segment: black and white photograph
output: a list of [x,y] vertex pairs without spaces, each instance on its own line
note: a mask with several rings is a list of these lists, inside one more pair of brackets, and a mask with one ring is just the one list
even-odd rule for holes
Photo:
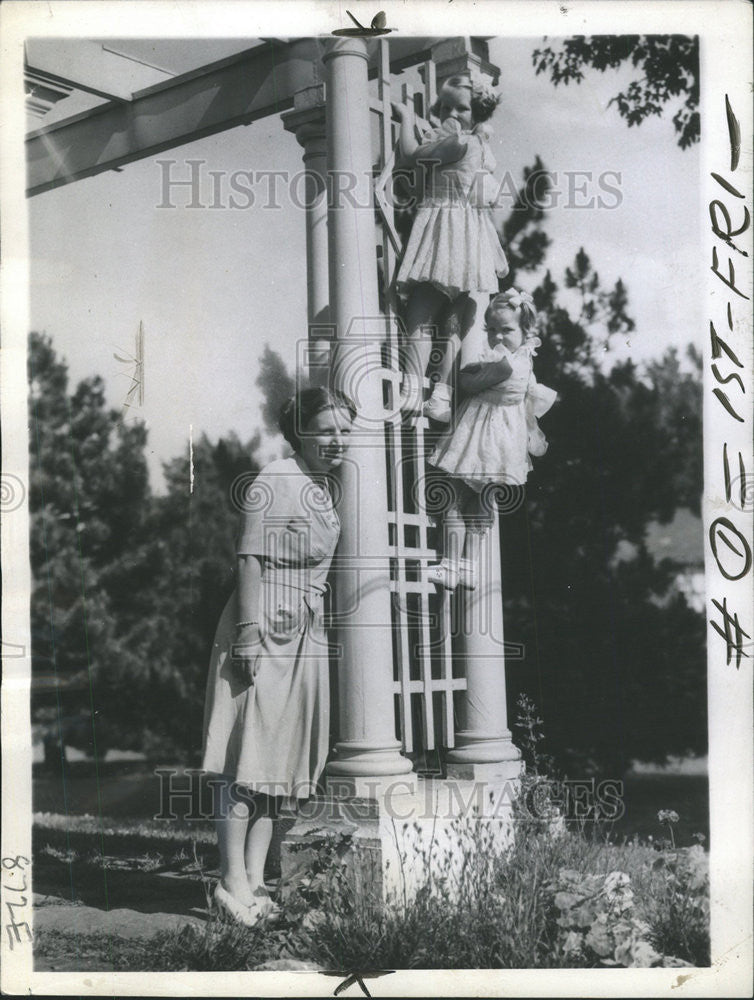
[[2,51],[3,759],[2,915],[3,991],[37,994],[299,996],[751,996],[752,982],[753,366],[751,4],[731,2],[395,3],[26,2],[11,0],[0,13]]

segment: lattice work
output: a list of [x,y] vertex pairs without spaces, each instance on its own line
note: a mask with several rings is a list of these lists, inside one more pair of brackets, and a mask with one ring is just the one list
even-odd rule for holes
[[[370,105],[379,122],[376,162],[375,199],[378,212],[377,251],[380,264],[382,301],[388,329],[383,355],[386,411],[393,414],[385,421],[385,445],[388,491],[387,513],[389,529],[392,605],[393,644],[397,726],[405,753],[454,746],[453,692],[466,689],[465,677],[454,677],[451,642],[451,597],[438,593],[435,586],[422,580],[421,567],[437,560],[435,520],[427,513],[424,490],[426,467],[428,421],[424,417],[403,419],[397,407],[401,378],[401,350],[404,340],[395,280],[400,261],[401,241],[395,225],[393,205],[385,193],[394,167],[397,132],[392,123],[391,100],[397,100],[390,71],[388,41],[381,40],[376,100]],[[430,60],[418,68],[422,78],[421,113],[432,105],[435,95],[435,66]],[[411,86],[403,84],[399,100],[417,105]],[[420,129],[428,123],[417,114],[417,124]]]

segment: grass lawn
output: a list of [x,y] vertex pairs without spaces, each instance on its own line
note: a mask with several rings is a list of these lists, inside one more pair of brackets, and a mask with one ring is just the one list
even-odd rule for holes
[[[207,907],[207,893],[218,872],[215,842],[209,823],[166,826],[155,822],[37,814],[34,832],[35,894],[43,894],[45,902],[69,900],[71,925],[40,931],[34,949],[40,968],[138,971],[255,969],[270,962],[331,970],[405,968],[550,968],[709,964],[707,859],[701,847],[675,849],[639,842],[610,843],[592,827],[559,834],[548,824],[519,818],[513,845],[506,852],[484,842],[465,847],[463,879],[455,884],[439,864],[414,899],[388,908],[353,892],[338,854],[326,844],[315,857],[309,873],[285,898],[282,919],[247,929],[226,923]],[[76,906],[202,915],[190,925],[144,938],[76,932]]]

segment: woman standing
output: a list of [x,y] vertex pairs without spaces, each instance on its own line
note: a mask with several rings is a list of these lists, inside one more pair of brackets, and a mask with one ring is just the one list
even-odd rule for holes
[[329,670],[327,641],[322,622],[322,597],[340,526],[334,503],[332,472],[341,464],[355,414],[354,405],[343,396],[323,388],[302,389],[282,408],[280,430],[295,452],[291,457],[270,463],[257,476],[245,497],[238,546],[238,584],[218,623],[209,670],[204,727],[204,769],[214,776],[220,799],[216,806],[216,826],[222,874],[214,896],[219,907],[248,926],[275,908],[263,884],[264,866],[272,835],[272,822],[282,798],[308,798],[313,792],[328,754],[329,716]]

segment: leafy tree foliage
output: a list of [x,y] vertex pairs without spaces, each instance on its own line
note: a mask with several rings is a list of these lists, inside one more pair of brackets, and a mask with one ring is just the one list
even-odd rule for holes
[[565,274],[563,286],[577,294],[582,304],[575,318],[560,304],[561,290],[548,271],[534,295],[542,323],[542,344],[536,360],[537,379],[559,390],[558,404],[541,421],[550,445],[546,455],[537,460],[527,486],[527,504],[500,519],[507,634],[527,647],[524,664],[510,663],[509,697],[524,689],[540,707],[555,756],[582,768],[588,760],[619,775],[632,758],[663,759],[667,754],[706,751],[706,666],[704,620],[671,585],[682,567],[652,559],[644,541],[650,521],[668,522],[679,507],[699,512],[702,477],[701,358],[692,348],[689,353],[690,369],[682,367],[674,349],[642,368],[628,360],[603,371],[602,356],[611,336],[636,331],[622,281],[606,291],[583,248]]
[[254,456],[260,438],[243,445],[233,434],[214,444],[204,435],[193,445],[193,484],[188,454],[165,464],[166,495],[153,498],[139,544],[129,559],[114,567],[109,584],[116,600],[118,626],[126,636],[137,663],[136,673],[113,660],[99,689],[104,703],[117,706],[124,717],[137,722],[139,747],[155,753],[172,753],[184,759],[188,752],[198,752],[201,741],[203,698],[212,641],[219,616],[233,588],[237,518],[234,483],[247,482],[260,467]]
[[67,366],[56,357],[49,338],[32,332],[29,344],[30,420],[30,554],[33,579],[31,611],[35,719],[48,723],[48,749],[64,734],[69,742],[104,752],[112,735],[98,725],[97,679],[108,660],[118,659],[127,671],[133,662],[128,647],[121,648],[111,595],[106,585],[108,574],[125,559],[137,539],[149,504],[148,474],[143,452],[147,434],[140,424],[121,424],[117,411],[106,408],[102,380],[98,377],[86,379],[69,396]]
[[699,140],[700,133],[699,100],[699,48],[697,36],[610,35],[606,36],[577,36],[565,39],[558,48],[548,47],[534,50],[532,58],[537,74],[548,72],[554,85],[582,82],[586,67],[602,72],[629,63],[642,73],[611,99],[629,126],[639,125],[651,115],[660,116],[669,102],[675,104],[677,109],[672,119],[679,147],[686,148]]
[[543,264],[550,241],[540,224],[545,219],[545,210],[552,181],[540,158],[536,156],[533,166],[524,168],[522,184],[518,190],[510,212],[502,225],[501,238],[510,270],[501,283],[501,287],[513,286],[518,270],[533,272]]
[[231,487],[240,475],[248,478],[259,468],[254,456],[260,438],[243,445],[233,435],[213,445],[204,435],[194,446],[192,488],[188,454],[166,464],[167,495],[152,496],[144,454],[146,431],[142,424],[123,424],[117,411],[106,408],[102,380],[86,379],[69,395],[67,367],[56,355],[49,338],[32,333],[29,342],[30,417],[30,480],[34,721],[45,726],[47,751],[60,756],[62,744],[79,746],[101,757],[109,746],[184,754],[200,740],[202,703],[208,658],[217,618],[232,588],[236,518]]

